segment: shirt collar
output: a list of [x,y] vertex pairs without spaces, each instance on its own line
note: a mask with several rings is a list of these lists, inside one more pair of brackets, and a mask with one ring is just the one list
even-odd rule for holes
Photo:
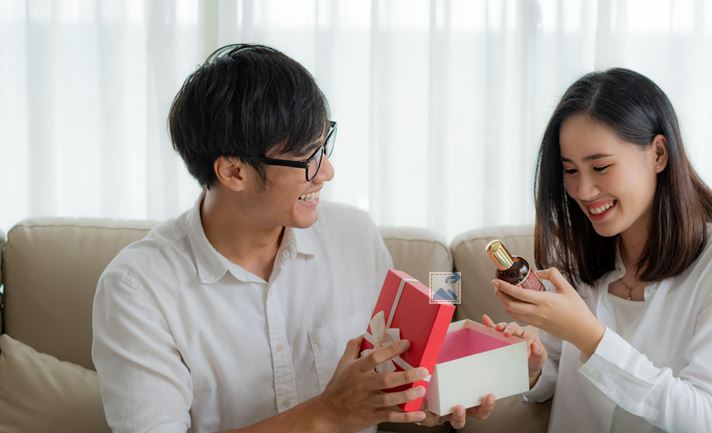
[[297,228],[287,228],[285,231],[285,237],[283,240],[283,245],[286,238],[292,245],[293,251],[299,254],[310,256],[314,256],[316,248],[316,235],[314,231],[314,226],[305,229]]
[[[610,273],[610,277],[607,281],[604,292],[607,292],[607,288],[610,283],[616,280],[624,277],[626,270],[622,260],[620,248],[622,242],[619,236],[616,248],[616,257],[615,266],[614,270]],[[657,291],[662,281],[652,282],[645,283],[644,293],[643,294],[645,302]]]
[[[607,297],[609,284],[616,280],[621,279],[626,274],[626,269],[621,256],[620,248],[621,242],[619,237],[615,249],[616,253],[614,269],[604,276],[597,285],[598,289],[598,305],[608,305],[608,301]],[[653,294],[658,290],[661,282],[654,283],[647,283],[644,292],[644,301],[648,301]],[[596,311],[600,318],[606,318],[601,314],[605,314],[599,309]]]
[[[186,222],[189,241],[194,254],[197,272],[201,283],[208,284],[218,281],[229,271],[236,278],[240,280],[252,280],[249,273],[240,266],[231,262],[216,250],[206,237],[202,224],[201,213],[201,208],[206,192],[202,192],[192,209],[188,212]],[[310,257],[314,255],[316,248],[316,236],[313,226],[305,229],[287,227],[277,254],[277,261],[281,260],[282,256],[292,258],[298,253]]]
[[201,283],[208,284],[219,280],[223,277],[230,267],[230,262],[215,249],[206,237],[202,224],[200,211],[205,194],[203,191],[200,195],[192,209],[188,212],[186,220],[186,228],[191,248],[193,252],[194,258],[199,279]]

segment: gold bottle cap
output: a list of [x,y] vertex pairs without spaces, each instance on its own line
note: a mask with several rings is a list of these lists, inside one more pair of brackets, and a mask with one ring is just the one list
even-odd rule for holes
[[507,249],[503,245],[500,240],[493,240],[487,244],[486,251],[490,258],[494,263],[498,269],[503,270],[509,269],[514,263],[514,259]]

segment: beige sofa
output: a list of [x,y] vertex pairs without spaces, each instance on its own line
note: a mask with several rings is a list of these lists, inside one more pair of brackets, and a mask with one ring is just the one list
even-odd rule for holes
[[[103,421],[96,379],[90,355],[91,335],[91,304],[98,276],[116,253],[129,243],[143,237],[156,222],[94,219],[53,219],[27,219],[12,227],[5,237],[0,231],[0,280],[4,286],[2,318],[4,337],[0,339],[4,351],[0,356],[0,433],[19,431],[93,433],[109,431]],[[511,250],[532,259],[532,226],[519,227],[499,227],[471,231],[458,236],[449,246],[438,234],[422,229],[387,227],[381,229],[384,240],[393,257],[395,266],[427,283],[429,271],[446,271],[454,269],[462,272],[462,303],[457,310],[456,319],[469,318],[479,321],[485,311],[496,320],[507,320],[507,315],[496,301],[489,282],[494,270],[483,251],[486,243],[494,237],[503,239]],[[517,396],[499,400],[493,416],[485,421],[471,420],[463,432],[545,432],[548,420],[549,404],[525,404]],[[432,428],[385,424],[380,427],[382,431],[434,432],[449,431],[449,425]]]

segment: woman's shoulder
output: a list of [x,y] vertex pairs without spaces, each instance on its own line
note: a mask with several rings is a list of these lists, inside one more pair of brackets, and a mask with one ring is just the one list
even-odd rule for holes
[[712,294],[712,223],[708,223],[706,233],[707,237],[705,245],[697,258],[682,273],[674,278],[680,278],[679,284],[684,284],[701,285],[708,287],[708,291]]

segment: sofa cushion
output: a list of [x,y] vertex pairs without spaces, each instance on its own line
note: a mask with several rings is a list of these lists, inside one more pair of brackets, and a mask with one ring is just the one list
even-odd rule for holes
[[143,237],[154,223],[146,221],[117,221],[94,219],[52,219],[30,219],[17,224],[8,233],[4,259],[5,303],[5,332],[39,351],[88,368],[93,368],[90,351],[91,343],[91,315],[93,298],[98,278],[111,259],[126,245]]
[[0,431],[7,432],[41,433],[50,432],[63,433],[93,433],[110,432],[105,420],[96,373],[78,365],[58,360],[54,357],[39,353],[30,347],[4,334],[0,338]]

